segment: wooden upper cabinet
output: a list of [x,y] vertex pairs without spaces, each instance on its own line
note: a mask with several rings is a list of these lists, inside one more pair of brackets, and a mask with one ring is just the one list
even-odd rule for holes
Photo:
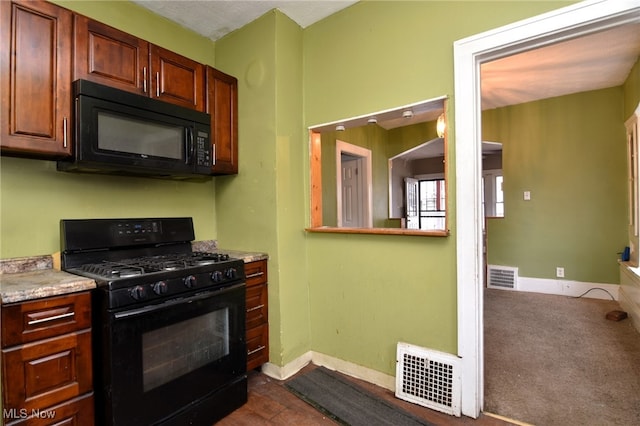
[[72,12],[44,1],[0,1],[0,93],[0,145],[3,155],[25,156],[49,159],[62,158],[71,154],[71,97],[69,93],[71,81],[71,64]]
[[141,94],[171,103],[201,111],[205,111],[204,98],[205,86],[204,65],[107,25],[77,14],[75,18],[74,61],[74,79],[85,79],[131,92]]
[[148,79],[149,43],[136,37],[81,15],[75,15],[74,20],[75,35],[74,44],[74,80],[81,79],[89,80],[130,92],[141,94],[148,93]]
[[150,50],[152,87],[153,91],[151,95],[164,101],[191,108],[204,112],[205,108],[204,102],[205,86],[205,66],[202,64],[163,48],[151,44]]
[[212,116],[212,149],[213,153],[212,174],[238,174],[238,123],[237,119],[238,105],[237,79],[211,67],[207,67],[207,112]]

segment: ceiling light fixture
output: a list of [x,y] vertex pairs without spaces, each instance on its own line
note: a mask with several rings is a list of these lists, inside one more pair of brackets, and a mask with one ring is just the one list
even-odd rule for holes
[[369,118],[367,122],[369,123],[367,124],[375,124],[377,123],[377,119],[374,117],[370,118]]
[[345,126],[341,124],[340,124],[336,126],[336,131],[345,131]]
[[413,116],[413,112],[410,110],[405,110],[402,114],[403,117],[406,118],[412,118]]
[[446,125],[445,118],[445,114],[443,113],[438,117],[436,125],[436,131],[439,138],[443,138],[445,134]]

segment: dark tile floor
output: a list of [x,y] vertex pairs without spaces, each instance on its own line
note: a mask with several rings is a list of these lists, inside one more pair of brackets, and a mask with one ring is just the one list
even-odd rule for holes
[[[271,378],[257,371],[250,371],[249,376],[249,386],[248,403],[216,424],[220,426],[296,425],[297,426],[332,425],[336,423],[291,393],[284,386],[285,381],[279,381]],[[421,418],[439,426],[503,426],[515,424],[482,414],[478,419],[472,419],[468,417],[454,417],[397,399],[392,391],[352,378],[348,378],[363,388]],[[297,374],[301,374],[316,367],[309,365]]]

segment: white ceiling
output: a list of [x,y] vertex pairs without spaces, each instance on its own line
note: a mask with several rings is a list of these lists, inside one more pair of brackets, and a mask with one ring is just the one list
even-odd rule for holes
[[[618,86],[622,84],[640,55],[640,22],[579,38],[567,41],[483,64],[481,71],[483,109],[493,108],[592,90]],[[195,31],[208,38],[216,40],[254,20],[270,10],[277,8],[304,28],[322,19],[357,2],[340,0],[289,0],[283,1],[259,0],[132,0],[136,3],[156,13]]]
[[640,55],[640,22],[615,27],[607,31],[592,34],[486,63],[481,66],[482,108],[487,109],[500,107],[587,91],[619,86],[623,84]]
[[196,32],[214,41],[239,28],[253,21],[272,9],[278,9],[303,28],[308,26],[328,16],[357,2],[357,0],[285,0],[281,1],[263,0],[133,0],[131,1]]

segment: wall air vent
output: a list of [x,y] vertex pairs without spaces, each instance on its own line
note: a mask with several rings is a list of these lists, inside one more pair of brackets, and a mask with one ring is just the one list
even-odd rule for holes
[[488,265],[487,278],[487,288],[500,289],[515,290],[517,289],[518,269],[517,267],[512,267],[492,265]]
[[461,415],[461,379],[459,373],[459,357],[452,355],[400,342],[397,344],[396,389],[395,394],[398,398],[458,417]]

